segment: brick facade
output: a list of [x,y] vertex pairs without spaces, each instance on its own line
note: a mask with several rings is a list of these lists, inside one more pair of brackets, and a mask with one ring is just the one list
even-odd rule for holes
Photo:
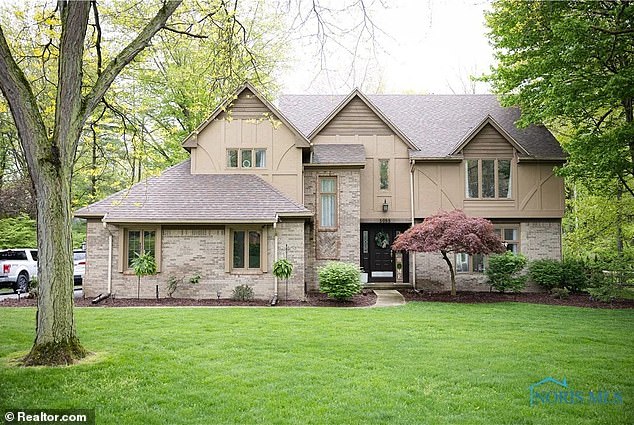
[[361,188],[360,173],[359,169],[330,169],[328,170],[306,170],[304,174],[304,207],[313,212],[318,211],[319,193],[318,189],[319,177],[326,176],[332,176],[337,177],[338,192],[337,197],[337,219],[338,225],[335,231],[323,231],[319,229],[317,213],[314,221],[307,227],[305,235],[306,251],[306,282],[309,290],[318,290],[318,269],[333,260],[348,262],[356,265],[360,265],[360,192]]
[[[154,276],[146,276],[141,279],[140,298],[154,298],[156,294],[156,285],[159,284],[159,298],[167,297],[167,286],[171,277],[184,280],[172,296],[176,298],[216,298],[219,293],[221,298],[230,298],[233,290],[237,285],[246,284],[254,289],[255,297],[259,299],[271,299],[274,292],[274,277],[271,272],[274,259],[274,233],[272,225],[265,226],[266,235],[267,269],[261,273],[235,273],[226,271],[225,262],[226,233],[228,228],[221,226],[189,227],[185,226],[171,227],[165,226],[161,227],[161,272]],[[113,235],[112,293],[115,297],[126,298],[133,298],[137,296],[137,277],[129,272],[120,272],[119,227],[111,225],[104,228],[100,220],[87,220],[87,261],[84,285],[85,296],[91,298],[107,291],[108,236]],[[288,258],[295,266],[288,284],[288,293],[290,299],[301,299],[304,294],[304,221],[282,221],[277,225],[278,239],[278,258],[283,258],[288,251]],[[278,291],[280,297],[285,297],[286,281],[280,281]],[[198,284],[190,284],[188,280],[196,274],[201,276]]]
[[[547,258],[561,260],[561,221],[533,221],[520,223],[520,252],[530,260],[543,259]],[[416,253],[416,287],[421,290],[438,291],[449,291],[451,286],[448,267],[440,253]],[[471,291],[485,291],[490,289],[486,282],[486,275],[482,273],[456,273],[456,290]],[[532,282],[528,282],[524,291],[540,291],[539,287]],[[455,258],[453,254],[448,257],[454,262]]]

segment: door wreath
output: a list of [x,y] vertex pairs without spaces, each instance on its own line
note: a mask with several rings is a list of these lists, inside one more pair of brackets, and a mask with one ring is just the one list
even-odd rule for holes
[[389,237],[385,232],[381,231],[376,234],[375,238],[375,242],[378,247],[384,249],[388,247],[389,245]]

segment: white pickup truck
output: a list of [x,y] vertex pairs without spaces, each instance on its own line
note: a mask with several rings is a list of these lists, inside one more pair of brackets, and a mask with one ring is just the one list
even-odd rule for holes
[[0,287],[11,287],[16,292],[27,292],[29,283],[33,277],[37,277],[37,268],[38,251],[34,249],[15,248],[13,249],[0,250]]

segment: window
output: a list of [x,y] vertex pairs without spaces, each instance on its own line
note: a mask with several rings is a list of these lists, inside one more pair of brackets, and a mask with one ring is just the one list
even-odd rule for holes
[[227,149],[227,168],[266,168],[266,149]]
[[478,198],[491,199],[495,198],[502,199],[510,199],[512,195],[511,192],[512,183],[511,174],[511,159],[468,159],[465,164],[466,168],[465,173],[466,178],[465,187],[466,198]]
[[261,262],[262,234],[260,231],[250,230],[234,230],[232,237],[232,269],[255,269],[259,270],[261,267]]
[[241,150],[241,167],[244,168],[251,168],[252,166],[252,155],[253,151],[249,149],[243,149],[245,150]]
[[227,167],[232,168],[237,168],[238,166],[238,150],[236,149],[228,149],[227,152]]
[[512,252],[517,255],[520,251],[519,228],[516,226],[505,226],[503,227],[496,227],[496,231],[500,232],[501,238],[506,245],[507,250]]
[[133,230],[128,230],[126,239],[127,247],[127,268],[131,270],[133,260],[144,252],[147,252],[156,258],[156,230],[152,229],[138,229]]
[[387,159],[380,159],[379,161],[380,181],[380,185],[379,186],[381,190],[385,190],[389,189],[389,160]]
[[[455,258],[455,268],[456,272],[472,272],[481,273],[486,270],[487,256],[480,254],[469,255],[464,253],[456,253]],[[501,226],[496,226],[495,229],[498,233],[506,246],[507,250],[517,254],[520,252],[519,229],[517,225],[505,225]]]
[[336,177],[322,177],[319,179],[320,199],[319,197],[320,203],[319,226],[322,228],[335,228],[337,225],[337,201],[336,197],[337,183]]
[[258,168],[265,168],[266,166],[266,150],[264,149],[256,149],[255,152],[255,167]]

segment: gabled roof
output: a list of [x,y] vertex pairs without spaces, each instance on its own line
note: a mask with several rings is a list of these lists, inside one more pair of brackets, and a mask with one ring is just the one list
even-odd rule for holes
[[104,218],[106,222],[133,223],[137,222],[150,223],[197,223],[201,224],[255,222],[269,223],[275,221],[277,216],[309,217],[313,214],[296,202],[292,200],[257,175],[245,174],[191,174],[190,159],[164,171],[160,176],[147,179],[109,197],[76,211],[75,216],[86,218]]
[[270,111],[275,117],[290,129],[304,147],[308,147],[311,145],[309,141],[302,132],[297,129],[294,124],[285,117],[283,113],[259,93],[249,82],[246,82],[241,86],[211,113],[209,117],[204,121],[182,141],[182,146],[187,149],[197,146],[196,137],[200,132],[223,112],[230,108],[231,104],[237,99],[240,94],[247,90],[254,94]]
[[516,141],[491,115],[487,115],[482,122],[469,133],[465,137],[453,150],[450,155],[456,155],[470,143],[473,139],[487,124],[492,126],[516,149],[522,154],[526,155],[530,155],[527,150]]
[[[520,119],[520,108],[503,108],[495,95],[368,95],[367,99],[378,110],[416,146],[409,154],[414,158],[443,158],[450,157],[455,148],[489,117],[513,140],[533,158],[564,159],[565,155],[556,139],[544,126],[533,125],[520,130],[514,123]],[[315,130],[347,97],[339,95],[283,95],[279,101],[279,107],[304,135],[310,136]]]
[[354,98],[358,98],[374,113],[400,138],[411,148],[417,148],[408,137],[408,136],[392,123],[388,117],[384,115],[382,111],[373,105],[373,104],[359,89],[355,88],[348,96],[343,99],[337,107],[328,114],[316,128],[312,130],[308,136],[308,139],[311,139],[317,135],[320,131],[326,127],[331,120],[339,114]]
[[309,164],[320,165],[358,165],[365,166],[366,157],[364,144],[318,144],[313,146],[312,160]]

